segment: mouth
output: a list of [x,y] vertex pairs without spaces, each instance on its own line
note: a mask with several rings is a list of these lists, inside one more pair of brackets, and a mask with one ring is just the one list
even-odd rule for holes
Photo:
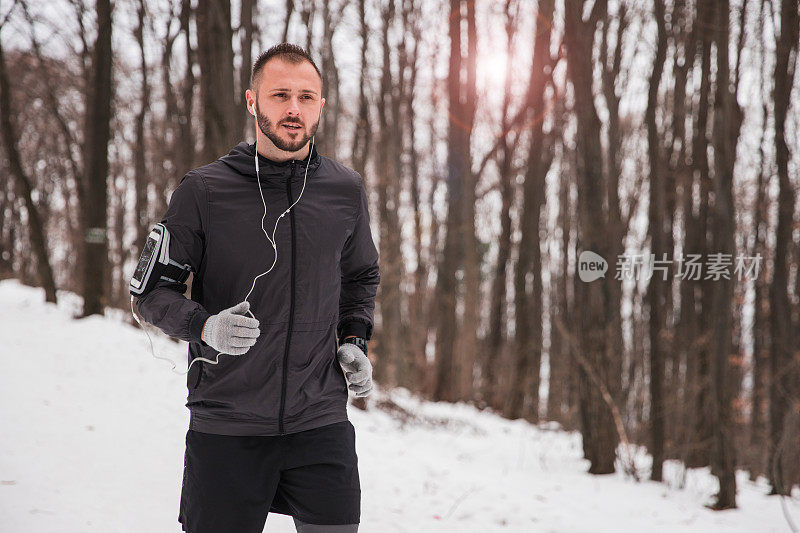
[[298,124],[294,123],[284,123],[283,122],[282,127],[290,132],[298,132],[302,130],[302,126]]

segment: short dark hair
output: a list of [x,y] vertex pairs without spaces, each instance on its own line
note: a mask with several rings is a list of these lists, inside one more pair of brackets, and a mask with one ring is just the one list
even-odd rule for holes
[[308,52],[303,48],[297,45],[290,43],[284,42],[273,46],[259,55],[253,65],[251,75],[251,89],[256,90],[256,81],[259,75],[268,61],[277,57],[278,58],[293,64],[298,64],[307,61],[313,66],[322,81],[321,72]]

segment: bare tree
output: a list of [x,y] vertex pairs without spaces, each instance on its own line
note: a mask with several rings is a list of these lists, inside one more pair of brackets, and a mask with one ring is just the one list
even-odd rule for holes
[[149,176],[146,165],[145,121],[150,105],[150,85],[148,81],[148,67],[146,59],[144,42],[146,10],[144,0],[139,0],[137,8],[137,18],[138,24],[134,30],[134,36],[139,46],[140,51],[141,91],[140,107],[135,119],[135,125],[136,139],[134,155],[135,212],[136,236],[136,242],[139,246],[143,246],[149,227],[147,188],[148,188]]
[[[671,22],[667,32],[673,50],[672,67],[674,78],[672,89],[672,118],[665,132],[664,162],[665,250],[674,254],[676,250],[674,235],[681,233],[680,217],[691,216],[691,173],[687,155],[691,141],[687,134],[687,82],[690,70],[694,65],[694,50],[695,44],[693,18],[684,1],[678,0],[672,5]],[[687,318],[694,312],[687,302],[694,302],[693,287],[675,276],[667,285],[664,301],[666,326],[665,335],[673,341],[664,353],[665,363],[669,364],[665,377],[663,396],[671,401],[665,403],[663,411],[665,440],[665,457],[676,457],[678,453],[677,442],[684,442],[687,389],[685,368],[690,364],[688,358],[694,359],[694,353],[682,341],[686,327],[695,325]],[[672,294],[680,294],[680,298],[673,302]]]
[[[480,361],[482,384],[480,394],[488,405],[502,409],[502,398],[497,392],[499,369],[506,346],[507,339],[504,333],[508,318],[507,276],[510,265],[512,245],[511,241],[512,225],[511,209],[514,199],[516,177],[512,171],[513,161],[516,144],[512,138],[511,115],[511,87],[513,79],[514,49],[514,41],[518,26],[519,4],[510,0],[506,0],[504,8],[506,36],[506,63],[502,106],[497,161],[499,186],[501,198],[500,221],[500,234],[497,241],[498,250],[490,292],[489,303],[489,330],[484,342],[483,353]],[[515,407],[516,414],[521,409]]]
[[[769,273],[765,271],[754,282],[753,355],[753,384],[751,400],[752,409],[749,444],[753,454],[749,467],[752,479],[765,472],[765,450],[761,443],[768,441],[769,403],[769,363],[770,359],[769,288],[766,279]],[[769,203],[767,187],[768,183],[767,177],[768,167],[765,150],[765,139],[768,127],[768,99],[763,97],[761,110],[762,116],[762,125],[759,142],[759,168],[757,180],[757,195],[753,210],[753,226],[754,234],[750,255],[766,257],[768,252],[767,235],[768,219],[767,215]],[[759,12],[759,22],[756,29],[759,43],[759,78],[761,87],[766,85],[766,46],[763,27],[766,22],[765,14],[766,0],[761,0]]]
[[[249,88],[252,65],[252,50],[254,30],[254,18],[256,7],[256,0],[241,0],[240,13],[240,44],[241,62],[238,75],[239,80],[238,87],[238,92],[235,98],[235,110],[241,110],[246,108],[245,91]],[[238,141],[238,136],[242,135],[247,125],[247,119],[250,115],[237,111],[234,115],[236,122],[235,130],[236,136],[234,142]]]
[[199,0],[196,13],[197,19],[198,57],[201,73],[200,83],[203,118],[204,139],[202,153],[203,163],[211,162],[227,152],[237,141],[241,131],[236,128],[242,122],[237,117],[245,112],[242,108],[237,109],[234,96],[233,57],[230,0]]
[[[465,253],[467,248],[475,250],[474,219],[466,220],[465,213],[471,211],[464,205],[472,201],[474,210],[474,184],[471,174],[470,141],[476,106],[474,65],[477,35],[474,26],[474,4],[460,0],[450,0],[449,30],[450,42],[449,71],[447,90],[450,121],[448,130],[446,235],[440,263],[437,272],[437,328],[436,345],[437,365],[433,396],[438,400],[454,400],[460,396],[460,368],[466,368],[470,359],[463,351],[460,358],[454,357],[458,333],[457,302],[458,283],[457,272],[460,267],[464,268],[463,277],[469,293],[474,296],[480,290],[476,284],[469,285],[470,277],[467,272]],[[467,43],[462,43],[462,24],[467,23]],[[464,342],[464,346],[474,351],[474,343]],[[465,319],[462,331],[470,331]],[[463,5],[467,5],[467,15],[462,14]],[[475,334],[474,323],[470,336]],[[467,45],[466,58],[463,49]],[[465,303],[466,310],[471,304]]]
[[[663,0],[654,0],[654,13],[658,30],[655,58],[649,84],[645,121],[647,125],[648,149],[650,168],[649,221],[650,253],[654,261],[662,262],[666,260],[668,250],[665,246],[664,220],[665,216],[665,190],[662,172],[663,162],[661,152],[661,141],[656,122],[656,109],[658,105],[659,88],[667,52],[666,11]],[[649,281],[647,297],[649,313],[650,367],[650,397],[651,453],[653,457],[653,465],[650,478],[655,481],[662,481],[662,469],[664,458],[664,400],[663,393],[664,371],[664,354],[667,350],[664,345],[665,321],[664,315],[666,301],[667,277],[654,269],[653,275]]]
[[[717,63],[717,78],[714,109],[713,143],[714,147],[714,170],[713,249],[715,254],[727,254],[732,259],[737,251],[734,237],[735,223],[735,208],[733,198],[733,171],[741,116],[741,112],[730,89],[729,44],[729,5],[727,0],[720,0],[717,5],[716,43]],[[736,508],[735,456],[733,446],[731,392],[729,386],[730,364],[729,360],[732,348],[732,317],[734,281],[729,277],[723,276],[714,280],[712,311],[712,340],[710,382],[713,444],[712,449],[712,470],[719,479],[720,488],[714,508],[719,509]]]
[[479,172],[473,173],[472,169],[471,140],[478,100],[477,85],[478,36],[474,1],[468,0],[464,4],[464,21],[466,25],[466,45],[461,99],[463,103],[458,121],[463,121],[464,144],[463,151],[465,165],[463,195],[462,209],[463,269],[463,310],[461,330],[456,339],[456,347],[459,357],[455,359],[455,393],[457,399],[466,401],[473,398],[474,369],[477,358],[481,297],[480,269],[482,261],[482,255],[476,233],[476,189]]
[[190,36],[191,30],[190,23],[193,12],[191,0],[182,0],[181,4],[180,21],[181,31],[184,35],[186,56],[185,74],[180,92],[182,104],[179,120],[179,139],[176,151],[178,155],[176,172],[176,176],[182,176],[194,166],[196,157],[195,139],[193,133],[194,97],[195,79],[193,69],[195,62],[195,51],[192,47]]
[[[11,99],[11,85],[8,74],[2,41],[0,37],[0,128],[11,175],[15,178],[23,198],[28,218],[31,247],[37,262],[40,281],[45,290],[46,301],[55,303],[57,299],[55,282],[48,252],[47,236],[39,209],[33,200],[33,186],[30,178],[24,169],[17,144],[19,139],[14,122]],[[0,26],[0,32],[5,24],[5,19]]]
[[15,223],[13,211],[11,185],[0,191],[0,279],[5,279],[14,275],[14,227]]
[[286,0],[286,15],[284,27],[281,42],[287,42],[289,29],[292,14],[294,10],[295,6],[294,0]]
[[369,28],[366,18],[366,0],[358,0],[359,16],[359,34],[361,39],[360,58],[360,77],[362,81],[359,85],[358,110],[352,146],[352,153],[351,158],[354,169],[363,176],[365,173],[372,132],[367,91],[368,85],[368,68],[367,53],[369,38]]
[[426,353],[428,334],[431,327],[429,319],[430,295],[428,288],[428,274],[430,267],[430,255],[424,252],[423,235],[424,229],[422,220],[424,205],[421,196],[422,175],[420,177],[420,150],[417,145],[417,140],[415,124],[417,117],[415,94],[418,73],[422,60],[419,53],[423,35],[420,7],[414,0],[403,0],[404,19],[409,28],[407,38],[409,39],[410,57],[408,64],[409,73],[406,81],[405,100],[406,119],[409,125],[405,130],[408,136],[408,167],[406,172],[409,180],[414,222],[413,242],[416,265],[414,276],[414,290],[409,299],[409,313],[407,346],[413,371],[406,377],[408,381],[405,386],[424,390],[428,368]]
[[[543,124],[546,111],[544,97],[549,76],[554,66],[550,53],[550,44],[554,7],[553,0],[544,0],[538,3],[536,17],[537,24],[534,42],[533,61],[527,94],[529,110],[532,117],[530,128],[530,141],[523,187],[522,210],[520,216],[521,235],[518,250],[518,259],[514,275],[515,329],[513,376],[504,413],[511,418],[520,417],[525,411],[531,421],[539,421],[539,393],[542,346],[542,269],[540,234],[541,230],[541,213],[545,200],[545,179],[553,158],[546,144]],[[531,407],[524,409],[526,402]]]
[[[682,314],[681,319],[682,345],[686,347],[687,382],[686,425],[691,429],[686,433],[684,460],[691,468],[710,465],[710,445],[712,438],[710,431],[708,390],[709,384],[709,320],[713,282],[682,279]],[[691,179],[685,187],[683,208],[684,214],[685,249],[687,253],[702,256],[708,253],[709,207],[712,186],[708,159],[709,147],[707,132],[710,113],[709,99],[711,84],[711,48],[713,35],[705,30],[715,25],[714,10],[709,2],[697,2],[696,7],[697,51],[700,55],[700,88],[694,108],[694,113],[691,164]],[[699,191],[698,196],[693,193],[696,186]]]
[[[608,237],[603,229],[607,223],[607,214],[598,198],[603,198],[605,181],[602,168],[597,162],[602,161],[601,124],[594,102],[592,87],[593,62],[591,53],[598,22],[606,16],[607,1],[599,0],[594,3],[587,19],[583,19],[583,1],[565,3],[565,41],[567,52],[567,73],[574,91],[575,111],[577,122],[576,132],[579,236],[580,248],[607,257]],[[582,366],[580,378],[580,413],[584,452],[590,463],[589,473],[600,474],[614,472],[615,451],[619,439],[609,406],[603,400],[601,392]],[[611,370],[613,363],[608,360],[607,333],[604,327],[605,311],[609,307],[608,292],[598,283],[585,283],[576,281],[576,320],[580,335],[580,351],[600,382],[607,383],[617,378]]]
[[[301,19],[303,28],[306,30],[306,36],[305,49],[310,53],[312,53],[313,40],[314,34],[313,30],[314,20],[314,16],[316,12],[317,3],[313,0],[301,0],[301,6],[299,10],[299,14]],[[287,24],[289,20],[290,11],[287,15]]]
[[[622,217],[619,187],[624,155],[623,140],[628,134],[620,125],[620,106],[621,96],[619,87],[625,86],[622,74],[622,53],[629,22],[629,16],[625,3],[620,3],[615,17],[607,16],[603,22],[603,30],[600,49],[602,67],[601,71],[602,91],[608,112],[606,153],[605,160],[607,185],[606,190],[606,199],[608,206],[608,255],[612,260],[620,255],[624,249],[624,239],[630,222]],[[605,281],[609,291],[609,304],[607,308],[607,337],[606,356],[612,366],[609,370],[609,376],[617,376],[608,383],[617,402],[623,402],[621,381],[624,347],[622,335],[622,282],[614,276],[609,276]],[[612,51],[609,43],[613,18],[616,22],[616,42]]]
[[400,197],[400,178],[398,162],[401,154],[402,126],[398,120],[398,97],[395,93],[396,80],[392,72],[390,28],[395,18],[395,2],[389,2],[383,6],[381,14],[382,21],[381,34],[382,66],[380,85],[377,101],[378,132],[380,149],[375,156],[377,175],[378,208],[380,221],[381,317],[380,345],[383,368],[378,371],[378,377],[393,385],[397,385],[404,335],[401,308],[403,295],[401,288],[404,270],[401,251],[399,211]]
[[320,139],[319,151],[328,154],[333,158],[338,158],[341,151],[340,124],[340,119],[342,115],[342,109],[339,90],[340,86],[339,73],[334,51],[333,38],[342,17],[342,11],[335,4],[332,9],[331,0],[323,0],[322,12],[323,22],[323,45],[321,49],[321,68],[323,85],[326,95],[326,111],[323,118],[325,135]]
[[[563,157],[564,152],[569,150],[564,146],[563,137],[559,145],[562,151],[561,170],[559,178],[558,201],[559,210],[557,225],[562,233],[557,244],[560,249],[561,261],[553,265],[550,288],[550,323],[572,323],[569,292],[570,276],[569,260],[572,228],[573,203],[571,199],[572,182],[574,173],[570,171],[569,157]],[[574,427],[574,418],[571,414],[571,409],[578,404],[575,399],[577,372],[574,359],[570,354],[569,340],[564,338],[558,328],[551,328],[548,355],[549,369],[546,419],[558,422],[566,427]],[[557,98],[557,109],[555,113],[562,118],[558,119],[563,122],[565,114],[565,99]]]
[[790,248],[793,242],[795,199],[794,186],[790,178],[788,167],[791,155],[785,136],[785,127],[798,51],[799,16],[797,0],[782,0],[780,15],[780,32],[776,37],[776,55],[774,75],[773,107],[775,151],[779,188],[778,197],[778,217],[774,253],[774,268],[770,294],[770,327],[772,339],[770,369],[771,384],[770,395],[770,429],[768,474],[773,494],[790,495],[791,485],[783,476],[784,466],[781,456],[782,435],[791,409],[798,409],[796,383],[798,371],[794,353],[797,339],[791,324],[790,290],[788,285]]
[[110,137],[112,86],[112,8],[109,0],[96,0],[97,22],[97,35],[92,52],[91,84],[86,98],[85,130],[85,175],[82,187],[84,192],[81,196],[84,200],[81,210],[83,215],[84,245],[83,297],[84,301],[83,316],[102,314],[105,303],[104,284],[108,252],[107,225],[108,199],[108,144]]

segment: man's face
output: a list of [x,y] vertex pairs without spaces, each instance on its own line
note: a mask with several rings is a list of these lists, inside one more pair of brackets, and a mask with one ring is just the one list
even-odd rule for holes
[[317,130],[320,114],[325,101],[321,96],[321,81],[314,67],[306,61],[296,64],[290,63],[275,57],[264,66],[257,81],[257,95],[249,90],[247,96],[248,102],[254,105],[259,129],[278,149],[289,152],[296,152],[304,147]]

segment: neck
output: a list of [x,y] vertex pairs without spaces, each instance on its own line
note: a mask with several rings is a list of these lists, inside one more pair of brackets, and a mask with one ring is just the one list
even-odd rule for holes
[[285,151],[278,148],[265,136],[258,135],[257,150],[260,155],[272,161],[279,162],[285,162],[293,159],[298,160],[303,160],[308,156],[310,149],[310,142],[308,142],[296,152]]

